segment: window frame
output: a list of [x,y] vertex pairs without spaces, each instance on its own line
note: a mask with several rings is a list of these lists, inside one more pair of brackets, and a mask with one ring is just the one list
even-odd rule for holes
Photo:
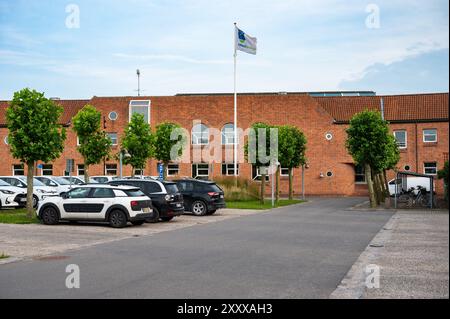
[[[221,145],[234,145],[239,143],[239,141],[238,140],[236,144],[234,140],[235,135],[233,134],[235,134],[234,129],[235,131],[234,124],[232,123],[227,123],[222,127],[221,132]],[[227,133],[225,130],[227,126],[232,126],[231,138],[233,141],[232,143],[228,142],[228,139],[231,137],[226,135],[231,133],[228,131]],[[239,140],[239,138],[237,139]]]
[[[117,164],[115,163],[106,163],[105,166],[105,175],[108,176],[117,176]],[[115,171],[115,173],[114,174],[110,174],[109,171]],[[110,168],[113,167],[115,168]],[[111,167],[108,167],[109,166]]]
[[[42,165],[41,174],[43,176],[52,176],[53,174],[53,165],[51,164],[44,164]],[[50,174],[48,174],[48,171],[50,171]],[[48,168],[49,167],[51,168]]]
[[[262,176],[260,172],[260,167],[255,166],[257,165],[252,165],[251,176],[253,181],[261,182],[262,178]],[[266,182],[269,182],[270,180],[270,174],[266,174]]]
[[[25,175],[25,171],[24,164],[13,164],[12,167],[12,175],[14,176],[18,176]],[[16,171],[21,171],[22,173],[20,174],[16,174]],[[20,168],[16,168],[16,166],[20,166]]]
[[[210,171],[210,165],[207,163],[193,163],[192,166],[192,174],[191,174],[194,179],[197,179],[197,177],[203,178],[204,177],[209,177]],[[207,168],[200,168],[200,170],[208,170],[208,174],[206,175],[202,174],[198,174],[199,169],[198,165],[206,165]],[[195,168],[195,177],[194,174],[194,166]]]
[[[355,164],[354,167],[354,175],[355,173],[354,180],[355,184],[367,184],[365,173],[365,168],[361,165]],[[357,176],[362,176],[363,178],[363,180],[361,181],[357,181]],[[358,172],[357,169],[359,167],[361,168],[361,172]]]
[[[167,176],[175,176],[179,175],[180,167],[178,163],[169,163],[166,168],[166,172]],[[174,174],[171,173],[171,171],[176,171],[176,173]],[[176,166],[176,168],[173,167]]]
[[[151,122],[151,114],[150,110],[151,104],[151,100],[130,100],[129,105],[129,117],[128,122],[130,122],[133,114],[132,108],[135,107],[142,107],[142,108],[146,107],[147,109],[147,124],[150,124]],[[132,105],[133,102],[143,102],[141,103],[147,102],[147,106],[141,105]],[[145,121],[145,117],[144,115],[144,119]],[[143,113],[138,113],[141,114]]]
[[[115,146],[119,145],[119,137],[117,132],[109,132],[107,133],[106,133],[108,137],[111,141],[111,146]],[[113,138],[110,138],[112,137],[110,136],[114,134],[115,136],[115,143],[113,142]]]
[[[439,140],[438,139],[437,129],[423,129],[422,132],[423,142],[426,143],[435,143]],[[425,136],[434,136],[431,134],[425,134],[425,131],[435,131],[434,138],[435,136],[435,140],[431,141],[427,141],[425,140]]]
[[[423,165],[423,170],[424,174],[429,175],[437,175],[438,168],[438,164],[437,161],[433,161],[435,162],[424,162]],[[427,173],[426,170],[431,168],[428,167],[427,169],[426,164],[434,164],[434,173]]]
[[[202,123],[197,123],[192,127],[191,134],[191,144],[194,145],[208,145],[210,141],[210,135],[209,128],[206,124]],[[196,129],[197,127],[204,128],[206,128],[206,134],[201,128],[199,132],[194,131],[195,127]],[[207,142],[205,143],[198,143],[199,139],[203,142],[204,136],[205,133],[206,135]],[[200,135],[198,138],[197,134],[201,134]],[[194,144],[194,140],[197,142],[195,143]],[[195,136],[195,140],[194,138],[194,134]]]
[[[234,163],[222,163],[221,170],[221,174],[225,176],[235,176],[234,174]],[[237,176],[239,176],[240,172],[239,162],[238,164],[237,162]],[[230,173],[231,170],[233,173]],[[224,173],[225,171],[225,175]]]
[[[407,149],[408,143],[407,135],[407,130],[405,129],[400,129],[398,130],[394,130],[393,133],[396,140],[397,145],[399,149]],[[399,132],[404,132],[405,136],[404,146],[400,146],[400,145],[397,139],[396,133],[398,133]]]
[[[77,176],[84,176],[85,172],[85,165],[83,164],[77,164]],[[80,171],[82,171],[82,174],[80,174]]]

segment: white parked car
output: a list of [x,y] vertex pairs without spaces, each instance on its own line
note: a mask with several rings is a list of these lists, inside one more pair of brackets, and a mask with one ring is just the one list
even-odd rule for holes
[[26,201],[26,190],[25,192],[23,188],[16,187],[9,184],[2,180],[0,180],[0,209],[7,207],[15,207],[24,206],[25,201],[20,200],[24,197]]
[[101,176],[93,176],[89,178],[89,181],[93,183],[107,183],[110,181],[111,181],[121,178],[117,176],[113,176],[103,175]]
[[41,219],[44,224],[51,225],[57,224],[60,220],[79,221],[91,221],[108,222],[111,227],[118,228],[125,227],[129,221],[134,225],[142,225],[145,221],[154,219],[154,214],[151,199],[144,194],[139,188],[130,186],[115,186],[99,184],[97,185],[86,185],[77,187],[63,194],[59,197],[54,197],[48,198],[41,202],[36,213],[38,218]]
[[83,178],[79,176],[60,176],[60,177],[69,181],[69,184],[76,185],[76,186],[81,185],[85,185],[84,178]]
[[71,185],[70,182],[65,179],[61,177],[49,176],[36,176],[35,178],[42,182],[45,185],[49,187],[53,188],[57,190],[58,194],[69,191],[75,185]]
[[[45,198],[51,196],[58,196],[59,194],[56,190],[50,187],[46,186],[41,182],[35,178],[33,178],[33,207],[37,207],[39,202]],[[23,189],[27,189],[27,176],[0,176],[0,179],[9,184]],[[24,202],[27,201],[25,197]]]

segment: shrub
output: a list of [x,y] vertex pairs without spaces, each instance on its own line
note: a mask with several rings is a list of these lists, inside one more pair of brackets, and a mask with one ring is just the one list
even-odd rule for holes
[[239,201],[254,200],[259,198],[259,190],[258,186],[250,180],[239,177],[237,178],[230,176],[226,177],[220,177],[213,179],[224,191],[225,196],[225,200],[232,201]]

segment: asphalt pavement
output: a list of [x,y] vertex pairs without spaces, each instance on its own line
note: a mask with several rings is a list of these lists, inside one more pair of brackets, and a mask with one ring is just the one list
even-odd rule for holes
[[[366,199],[358,198],[314,198],[310,202],[226,220],[216,223],[200,224],[190,227],[140,237],[123,239],[37,260],[25,260],[0,266],[0,298],[328,298],[372,239],[391,217],[393,211],[357,211],[348,208]],[[80,271],[80,288],[66,288],[67,265],[76,265]]]

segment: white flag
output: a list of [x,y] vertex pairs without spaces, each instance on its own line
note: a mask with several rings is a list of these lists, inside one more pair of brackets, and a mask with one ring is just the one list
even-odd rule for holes
[[241,30],[239,28],[235,27],[235,50],[239,50],[247,53],[255,55],[256,54],[257,46],[257,39],[246,34]]

